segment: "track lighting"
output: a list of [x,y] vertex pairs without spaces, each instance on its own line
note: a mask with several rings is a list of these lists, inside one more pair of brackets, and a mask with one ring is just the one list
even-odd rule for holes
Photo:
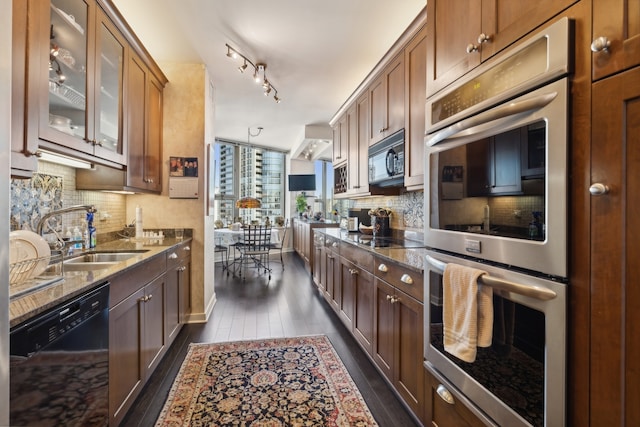
[[239,57],[243,59],[243,64],[238,67],[239,72],[243,74],[250,64],[253,69],[253,78],[256,83],[262,83],[262,87],[264,90],[264,95],[269,96],[272,92],[274,93],[273,98],[276,103],[280,103],[281,99],[278,95],[278,91],[267,78],[266,73],[267,64],[261,63],[255,63],[245,56],[227,44],[224,44],[227,48],[226,56],[230,58],[235,59]]

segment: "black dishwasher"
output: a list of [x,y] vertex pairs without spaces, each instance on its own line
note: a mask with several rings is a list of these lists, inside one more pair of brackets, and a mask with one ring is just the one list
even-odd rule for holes
[[108,317],[109,283],[104,283],[11,329],[10,334],[10,426],[108,426]]

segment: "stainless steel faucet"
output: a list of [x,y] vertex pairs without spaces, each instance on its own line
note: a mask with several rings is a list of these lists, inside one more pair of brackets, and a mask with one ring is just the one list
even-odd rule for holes
[[44,227],[47,223],[48,219],[54,216],[77,211],[98,212],[94,205],[76,205],[52,211],[48,213],[43,215],[36,227],[36,232],[42,236]]

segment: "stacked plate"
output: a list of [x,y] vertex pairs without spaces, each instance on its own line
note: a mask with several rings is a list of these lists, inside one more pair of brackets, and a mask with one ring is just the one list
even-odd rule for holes
[[10,233],[10,284],[15,285],[22,283],[29,279],[40,275],[45,271],[49,263],[51,255],[51,251],[47,242],[39,235],[33,232],[26,230],[18,230]]

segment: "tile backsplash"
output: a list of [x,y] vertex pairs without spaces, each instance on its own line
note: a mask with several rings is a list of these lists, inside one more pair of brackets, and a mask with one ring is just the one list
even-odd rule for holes
[[408,192],[398,196],[391,196],[369,197],[362,199],[355,199],[354,208],[371,208],[384,207],[391,210],[390,225],[392,229],[412,230],[423,231],[424,223],[424,193],[421,191]]
[[[39,161],[38,172],[30,179],[11,179],[11,215],[10,224],[11,230],[26,229],[35,231],[36,226],[42,215],[53,210],[76,205],[92,204],[99,210],[94,221],[99,235],[122,230],[127,221],[125,217],[126,205],[126,197],[121,194],[93,191],[80,191],[75,189],[75,169],[47,162]],[[84,220],[85,216],[84,212],[74,212],[50,219],[49,224],[59,232],[64,232],[70,226],[80,225]]]

